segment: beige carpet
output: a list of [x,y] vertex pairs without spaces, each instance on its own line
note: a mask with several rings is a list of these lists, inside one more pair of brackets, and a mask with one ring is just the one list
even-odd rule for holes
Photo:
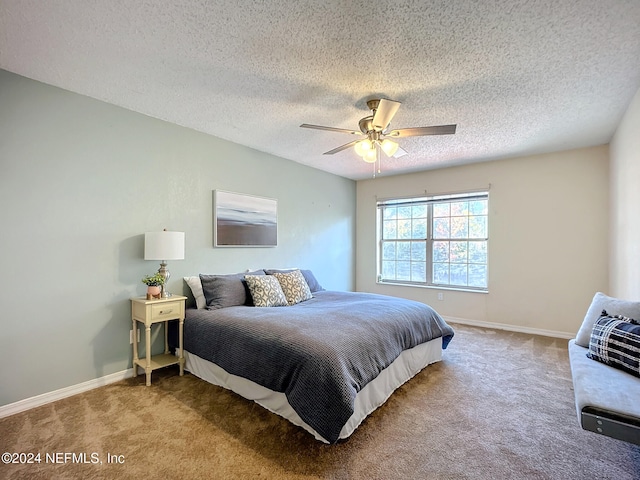
[[[223,389],[209,385],[189,374],[179,377],[173,367],[154,373],[153,385],[145,388],[143,376],[113,384],[0,420],[0,452],[41,453],[41,464],[0,465],[0,479],[98,478],[175,479],[193,478],[230,479],[556,479],[640,479],[640,447],[580,430],[575,412],[565,340],[455,325],[456,334],[441,363],[429,367],[402,387],[361,425],[347,441],[331,447],[315,441],[311,435],[257,405]],[[107,463],[111,458],[125,463]]]

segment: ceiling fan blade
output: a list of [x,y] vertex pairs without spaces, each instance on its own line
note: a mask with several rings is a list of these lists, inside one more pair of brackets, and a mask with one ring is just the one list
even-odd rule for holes
[[306,124],[301,124],[300,127],[305,128],[330,131],[341,133],[344,133],[356,135],[362,135],[362,132],[351,130],[325,126]]
[[375,113],[373,117],[372,123],[373,127],[381,131],[387,128],[393,117],[402,103],[385,99],[380,99],[378,106]]
[[404,128],[390,131],[385,136],[396,137],[423,136],[428,135],[440,135],[455,134],[456,128],[456,124],[451,125],[445,125],[425,127]]
[[396,152],[393,156],[395,158],[399,158],[403,156],[408,154],[409,153],[402,148],[403,147],[398,147],[397,151]]
[[352,146],[353,146],[358,142],[361,140],[355,140],[353,141],[338,147],[332,150],[325,152],[324,155],[331,155],[347,149]]

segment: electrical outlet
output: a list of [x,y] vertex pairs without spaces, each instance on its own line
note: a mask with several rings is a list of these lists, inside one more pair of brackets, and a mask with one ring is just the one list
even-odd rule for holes
[[442,292],[438,292],[437,297],[437,299],[442,301],[443,299],[443,294]]

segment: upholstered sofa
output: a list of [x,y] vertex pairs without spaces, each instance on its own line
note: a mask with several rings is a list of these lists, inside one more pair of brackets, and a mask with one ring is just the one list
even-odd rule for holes
[[640,378],[621,369],[610,366],[587,356],[594,326],[601,319],[603,309],[610,315],[620,315],[640,320],[640,303],[613,298],[599,292],[594,297],[575,339],[569,341],[569,354],[578,420],[583,429],[635,444],[640,444]]

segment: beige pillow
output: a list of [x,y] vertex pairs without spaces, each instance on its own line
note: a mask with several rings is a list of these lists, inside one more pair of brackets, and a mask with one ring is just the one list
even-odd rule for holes
[[266,307],[287,306],[287,299],[276,277],[263,275],[259,276],[249,275],[245,275],[245,279],[256,307]]
[[276,277],[286,298],[288,305],[293,305],[311,299],[312,295],[309,286],[300,270],[295,270],[288,273],[273,273],[272,276]]

